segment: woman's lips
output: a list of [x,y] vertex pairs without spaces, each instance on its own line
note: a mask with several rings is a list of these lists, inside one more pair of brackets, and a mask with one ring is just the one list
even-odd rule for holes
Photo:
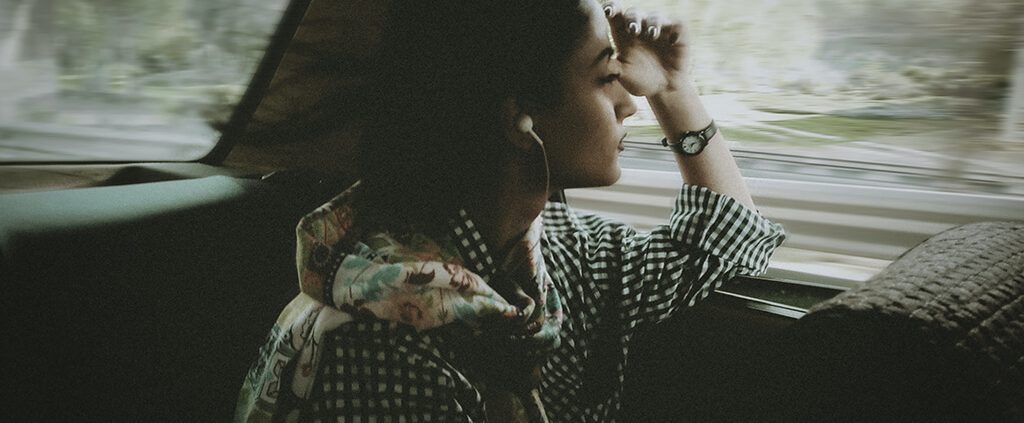
[[620,138],[618,145],[618,149],[620,152],[625,150],[625,139],[628,134],[629,133],[625,134]]

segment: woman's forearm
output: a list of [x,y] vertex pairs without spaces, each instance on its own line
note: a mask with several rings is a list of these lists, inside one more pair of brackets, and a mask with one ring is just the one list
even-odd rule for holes
[[[756,210],[745,182],[720,130],[710,141],[704,150],[696,156],[685,156],[678,153],[674,155],[684,181],[689,184],[703,186],[717,193],[729,196],[751,209]],[[649,96],[648,100],[656,116],[665,135],[671,140],[678,137],[685,132],[703,130],[713,119],[704,107],[694,84],[687,84],[678,89]]]

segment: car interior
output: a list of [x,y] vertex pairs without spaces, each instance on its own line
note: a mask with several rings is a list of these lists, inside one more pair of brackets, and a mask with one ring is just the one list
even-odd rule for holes
[[[225,421],[231,419],[241,383],[273,320],[298,290],[294,269],[295,226],[301,217],[355,182],[352,144],[358,137],[358,121],[339,134],[299,128],[282,134],[278,110],[315,105],[318,77],[296,81],[295,75],[308,75],[310,45],[324,45],[353,64],[343,69],[322,70],[319,77],[350,81],[354,108],[367,88],[359,84],[362,65],[371,59],[387,2],[288,0],[243,94],[220,126],[220,140],[210,152],[195,160],[9,162],[0,165],[0,267],[4,316],[2,421]],[[762,212],[786,226],[790,245],[830,253],[860,251],[889,256],[887,260],[874,259],[878,272],[846,285],[833,283],[837,277],[785,267],[785,257],[765,277],[737,279],[697,306],[636,336],[628,363],[620,421],[1024,421],[1024,200],[1018,197],[955,196],[939,193],[908,199],[903,192],[853,188],[837,193],[834,185],[808,183],[801,192],[791,183],[751,178],[752,192]],[[560,195],[572,206],[618,213],[622,207],[596,190]],[[647,182],[640,171],[609,190],[672,189]],[[911,218],[892,211],[901,200],[917,210]],[[897,229],[879,229],[879,221],[897,222]],[[661,216],[663,209],[640,212]]]

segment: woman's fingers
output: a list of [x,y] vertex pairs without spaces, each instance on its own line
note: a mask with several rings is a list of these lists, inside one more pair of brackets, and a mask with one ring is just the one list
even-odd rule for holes
[[627,15],[623,9],[621,9],[617,3],[606,3],[604,9],[608,18],[611,32],[619,48],[621,49],[631,44],[635,38],[634,34],[630,32],[630,23],[635,22],[632,15]]
[[675,44],[684,39],[684,35],[686,30],[684,24],[680,22],[672,22],[661,27],[661,34],[657,41],[670,45]]
[[662,30],[661,26],[662,20],[658,15],[649,15],[643,21],[643,30],[640,36],[647,40],[658,40],[661,34]]
[[665,19],[658,15],[646,15],[641,11],[635,8],[623,9],[616,2],[608,2],[602,6],[605,14],[609,20],[614,33],[666,44],[672,44],[682,38],[683,31],[681,23]]
[[639,36],[642,34],[643,26],[643,18],[639,11],[633,8],[629,8],[622,12],[622,18],[625,25],[626,32],[630,35],[635,36]]
[[602,7],[607,18],[611,19],[617,16],[621,11],[621,10],[616,2],[605,2]]

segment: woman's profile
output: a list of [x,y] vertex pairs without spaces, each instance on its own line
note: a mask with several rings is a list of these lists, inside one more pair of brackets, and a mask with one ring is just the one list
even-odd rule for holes
[[[759,216],[722,133],[702,105],[690,73],[688,39],[681,23],[589,0],[439,0],[429,2],[393,1],[374,68],[372,101],[365,105],[369,119],[359,146],[359,181],[299,222],[297,261],[301,292],[282,312],[244,383],[236,411],[236,421],[488,422],[610,421],[616,418],[629,342],[636,330],[688,308],[735,275],[763,272],[773,251],[783,240],[782,228]],[[670,217],[658,228],[646,233],[601,216],[578,212],[551,197],[564,189],[612,185],[620,178],[618,159],[627,135],[622,121],[637,111],[631,96],[647,97],[684,179]]]

